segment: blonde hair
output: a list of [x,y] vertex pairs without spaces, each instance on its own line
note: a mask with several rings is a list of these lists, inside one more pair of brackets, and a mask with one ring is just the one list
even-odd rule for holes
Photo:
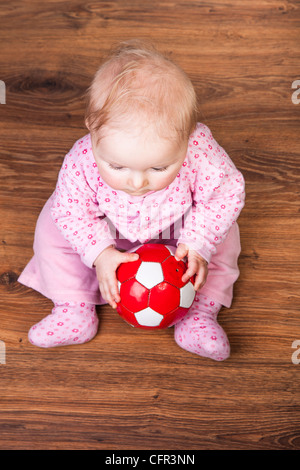
[[96,73],[91,85],[87,92],[87,103],[85,119],[86,125],[90,132],[100,138],[104,127],[123,128],[127,126],[152,126],[160,137],[168,139],[187,140],[197,123],[197,98],[193,85],[184,71],[172,61],[161,53],[152,45],[138,40],[121,43],[104,62]]

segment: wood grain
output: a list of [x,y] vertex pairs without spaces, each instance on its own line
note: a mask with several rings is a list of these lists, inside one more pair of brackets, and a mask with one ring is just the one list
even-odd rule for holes
[[[0,364],[0,449],[149,449],[153,450],[210,449],[300,449],[299,407],[300,365],[292,363],[293,341],[300,340],[299,301],[300,226],[299,219],[299,120],[300,106],[291,103],[292,82],[299,78],[299,1],[260,0],[166,1],[115,0],[106,2],[14,0],[0,3],[0,79],[6,83],[6,105],[0,105],[0,163],[1,175],[0,198],[0,294],[0,339],[6,345],[6,364]],[[246,178],[247,201],[239,221],[242,245],[239,279],[236,284],[232,309],[222,309],[219,320],[227,331],[232,347],[231,358],[223,363],[216,363],[181,350],[174,342],[172,329],[158,332],[141,332],[126,325],[109,306],[98,307],[100,322],[99,333],[93,341],[82,346],[44,350],[33,347],[27,340],[27,330],[51,310],[51,301],[17,283],[18,275],[31,257],[35,223],[42,206],[53,190],[63,157],[76,140],[87,132],[84,126],[85,91],[102,59],[115,42],[133,37],[149,38],[183,67],[193,80],[201,105],[199,118],[211,128],[216,139],[227,151]]]

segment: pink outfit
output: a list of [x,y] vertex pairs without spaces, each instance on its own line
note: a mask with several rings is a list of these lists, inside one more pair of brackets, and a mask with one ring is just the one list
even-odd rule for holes
[[227,359],[230,354],[230,345],[226,334],[222,327],[217,323],[217,316],[222,305],[201,294],[197,294],[193,304],[184,318],[175,325],[175,340],[179,346],[193,353],[219,361]]
[[33,344],[42,347],[51,347],[75,344],[82,344],[92,339],[97,332],[99,321],[95,310],[95,305],[87,304],[83,302],[80,305],[75,302],[55,302],[52,313],[31,328],[28,334],[29,341]]
[[54,301],[99,304],[105,303],[100,294],[93,262],[104,248],[112,244],[121,250],[128,250],[147,242],[163,243],[175,246],[179,243],[185,243],[209,262],[209,272],[206,284],[201,290],[202,294],[227,307],[231,306],[233,285],[239,274],[237,262],[240,251],[239,231],[236,221],[244,204],[244,179],[224,150],[217,144],[207,126],[199,123],[189,140],[187,155],[180,171],[175,179],[168,187],[141,197],[133,197],[122,191],[112,189],[101,178],[93,155],[90,134],[77,141],[65,158],[58,179],[56,189],[43,208],[37,223],[34,244],[34,255],[19,278],[19,282],[40,292]]

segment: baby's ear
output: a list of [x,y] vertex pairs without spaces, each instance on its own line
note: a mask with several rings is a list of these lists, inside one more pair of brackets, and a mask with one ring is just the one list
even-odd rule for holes
[[85,118],[85,125],[90,132],[90,130],[88,118]]

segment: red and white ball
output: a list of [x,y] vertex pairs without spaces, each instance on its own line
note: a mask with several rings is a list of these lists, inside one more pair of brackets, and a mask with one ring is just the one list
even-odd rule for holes
[[191,306],[195,297],[194,282],[194,277],[184,283],[181,279],[187,268],[187,264],[183,261],[177,261],[174,255],[176,247],[160,244],[146,244],[133,251],[139,254],[139,260],[121,264],[117,270],[117,276],[121,300],[117,305],[117,310],[119,314],[126,322],[135,327],[147,329],[162,329],[172,326],[184,317]]

